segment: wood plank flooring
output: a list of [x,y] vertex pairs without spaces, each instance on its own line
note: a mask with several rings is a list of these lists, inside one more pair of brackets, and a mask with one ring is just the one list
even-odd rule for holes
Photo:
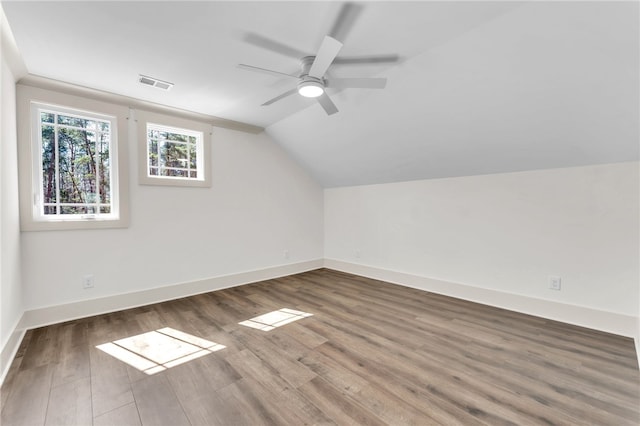
[[[1,425],[344,425],[640,425],[640,376],[632,339],[626,338],[333,271],[321,270],[31,330],[27,334],[2,388]],[[163,370],[149,375],[135,362],[125,362],[96,347],[110,343],[125,353],[126,338],[144,335],[168,342],[158,350],[143,342],[135,341],[145,351],[139,359]],[[197,343],[207,353],[172,367],[171,361],[157,360],[172,351],[172,329],[225,347]],[[243,326],[238,323],[285,307],[313,315],[268,331]],[[183,350],[192,337],[180,337],[178,349]]]

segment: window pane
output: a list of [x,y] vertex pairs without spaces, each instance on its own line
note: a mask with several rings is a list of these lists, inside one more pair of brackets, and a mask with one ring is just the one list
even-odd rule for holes
[[100,141],[98,145],[99,149],[99,188],[100,198],[99,202],[109,204],[111,201],[110,174],[110,153],[109,149],[110,145],[110,133],[100,133]]
[[157,176],[159,174],[158,172],[158,168],[156,167],[150,167],[149,170],[149,175],[153,176]]
[[162,169],[162,173],[161,174],[162,176],[177,177],[188,177],[188,171],[186,170],[165,169],[164,169]]
[[169,142],[165,142],[161,147],[161,165],[168,167],[186,167],[187,153],[187,149],[185,144],[173,143]]
[[58,124],[62,124],[72,126],[88,129],[95,130],[96,128],[96,121],[92,120],[82,119],[84,118],[75,117],[67,115],[58,115]]
[[92,203],[97,202],[97,189],[96,150],[96,136],[94,132],[81,131],[77,131],[78,140],[80,143],[77,147],[76,152],[75,167],[80,190],[84,195],[85,202]]
[[53,215],[57,214],[56,207],[54,206],[44,206],[44,214],[47,215]]
[[158,146],[158,142],[154,140],[150,140],[152,141],[149,141],[149,166],[157,166],[158,164],[158,156],[157,152]]
[[52,203],[56,201],[55,174],[56,151],[55,148],[55,133],[53,126],[43,125],[41,129],[42,133],[42,174],[43,178],[42,185],[44,199],[43,203]]
[[197,171],[191,171],[190,173],[190,177],[193,178],[197,178]]
[[188,138],[186,135],[175,133],[168,133],[166,137],[167,140],[174,141],[178,141],[187,142]]
[[[61,206],[61,214],[89,214],[88,207],[86,206]],[[90,212],[93,213],[93,211]]]
[[104,206],[100,207],[100,213],[103,214],[109,214],[111,212],[111,208],[108,206]]
[[67,203],[78,203],[95,202],[96,192],[96,177],[95,148],[96,144],[95,133],[83,130],[60,128],[58,141],[60,161],[59,169],[60,183],[60,202]]
[[197,168],[197,149],[195,144],[191,144],[189,145],[190,157],[190,166],[193,170]]
[[78,198],[77,186],[74,181],[72,158],[76,156],[73,151],[74,144],[73,141],[73,137],[68,129],[62,129],[59,133],[59,152],[58,150],[59,157],[59,186],[61,201],[64,202],[74,202],[72,201],[82,202]]
[[52,113],[41,112],[41,122],[52,123],[54,123],[54,114]]

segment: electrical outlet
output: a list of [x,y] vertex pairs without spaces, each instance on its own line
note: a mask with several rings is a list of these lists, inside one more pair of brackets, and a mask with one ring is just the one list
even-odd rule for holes
[[289,250],[284,250],[284,251],[283,255],[285,259],[289,259],[290,255]]
[[89,289],[94,287],[94,276],[91,274],[84,276],[82,281],[83,283],[83,288],[85,289]]
[[549,276],[549,288],[553,290],[560,291],[561,289],[561,277],[557,276]]
[[361,251],[357,249],[356,249],[354,253],[356,258],[359,259],[361,256]]

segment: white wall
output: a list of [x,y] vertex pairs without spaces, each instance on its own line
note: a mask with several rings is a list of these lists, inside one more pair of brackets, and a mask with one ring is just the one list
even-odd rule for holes
[[[138,184],[135,122],[130,121],[129,144],[130,183],[129,188],[130,226],[124,229],[73,231],[22,232],[24,297],[26,310],[30,310],[96,298],[127,293],[322,258],[323,254],[323,190],[264,133],[256,135],[215,127],[212,139],[212,159],[213,175],[211,188],[148,186]],[[95,276],[95,289],[82,289],[82,276],[91,273]],[[284,250],[289,251],[289,258],[285,258]]]
[[16,104],[15,79],[20,67],[19,60],[12,49],[10,35],[3,12],[0,5],[0,81],[0,271],[0,378],[4,374],[19,340],[19,334],[14,331],[24,311],[23,307],[20,270],[20,235],[18,201],[17,154],[16,135]]
[[1,74],[2,83],[1,100],[1,134],[2,142],[0,147],[1,169],[0,183],[1,185],[0,196],[0,275],[1,283],[0,292],[2,319],[0,328],[3,346],[22,314],[22,303],[20,283],[20,234],[18,204],[16,133],[15,120],[15,82],[11,71],[3,58]]
[[[325,190],[325,258],[450,282],[630,316],[634,330],[639,312],[639,201],[638,162],[581,167],[339,188]],[[562,276],[562,291],[548,289],[549,275]]]

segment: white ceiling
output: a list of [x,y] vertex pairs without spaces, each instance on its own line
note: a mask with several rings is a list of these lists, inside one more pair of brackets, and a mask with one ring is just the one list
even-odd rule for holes
[[[639,2],[367,2],[344,41],[343,56],[398,53],[403,61],[394,65],[356,66],[336,65],[329,70],[335,77],[383,76],[389,79],[385,90],[350,89],[330,94],[341,112],[328,117],[315,102],[295,95],[265,108],[259,104],[291,88],[291,80],[237,69],[238,62],[295,74],[299,61],[246,43],[243,38],[249,31],[313,54],[339,14],[341,3],[323,2],[1,2],[29,73],[210,115],[266,127],[268,133],[327,187],[639,160]],[[169,93],[137,84],[138,73],[176,83]]]

